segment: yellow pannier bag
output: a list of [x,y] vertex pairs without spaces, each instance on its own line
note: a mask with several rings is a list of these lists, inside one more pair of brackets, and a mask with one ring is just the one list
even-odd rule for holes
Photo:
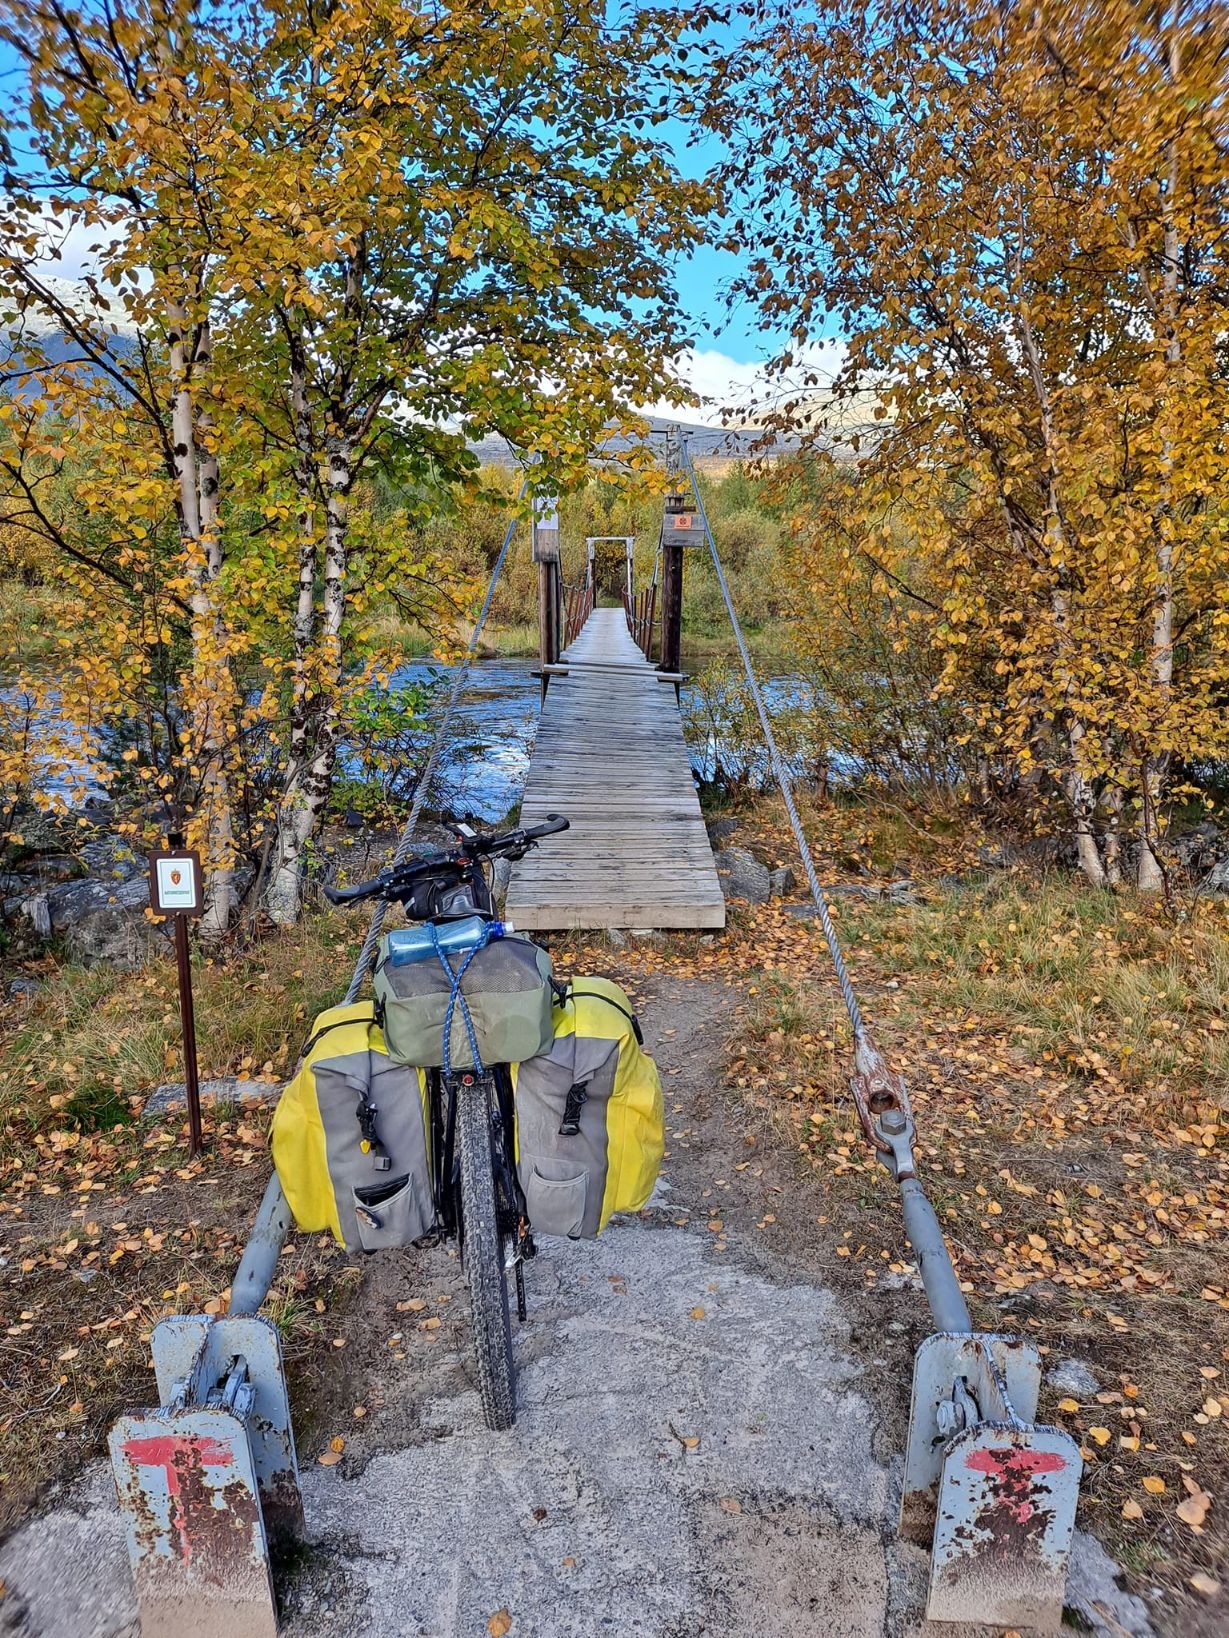
[[429,1232],[435,1220],[427,1084],[423,1070],[391,1060],[371,1000],[330,1008],[316,1018],[296,1075],[283,1092],[273,1118],[271,1140],[274,1165],[297,1225],[306,1231],[330,1231],[344,1247],[369,1251],[408,1244]]
[[554,1040],[548,1052],[513,1067],[517,1144],[517,1170],[531,1227],[537,1233],[589,1239],[599,1233],[614,1212],[637,1212],[647,1203],[657,1179],[664,1147],[664,1107],[660,1078],[654,1060],[643,1051],[639,1028],[624,990],[606,979],[574,979],[553,1011]]

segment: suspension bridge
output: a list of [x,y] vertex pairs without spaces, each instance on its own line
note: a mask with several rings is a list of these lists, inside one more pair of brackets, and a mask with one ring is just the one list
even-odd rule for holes
[[674,690],[634,643],[622,608],[595,608],[562,656],[546,693],[522,803],[522,823],[534,825],[555,811],[568,817],[572,828],[550,849],[536,850],[514,867],[505,913],[514,926],[527,929],[602,928],[721,928],[724,924],[724,902],[689,763]]
[[[724,901],[685,745],[679,710],[683,562],[687,548],[705,544],[697,514],[677,492],[668,497],[650,583],[637,590],[632,537],[592,537],[586,541],[584,579],[569,588],[563,581],[557,522],[549,511],[534,522],[533,554],[539,573],[540,651],[543,706],[522,804],[522,821],[533,825],[553,812],[567,816],[572,828],[551,848],[532,853],[514,868],[505,912],[514,925],[527,930],[619,928],[694,929],[724,927]],[[625,562],[620,606],[598,608],[598,547],[622,545]],[[655,617],[659,576],[662,590],[660,635]]]

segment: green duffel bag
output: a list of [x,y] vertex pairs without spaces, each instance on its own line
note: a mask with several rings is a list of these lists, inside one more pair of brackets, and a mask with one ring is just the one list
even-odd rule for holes
[[[547,952],[523,936],[507,934],[472,952],[455,952],[445,957],[454,975],[466,961],[461,986],[483,1065],[510,1064],[535,1057],[547,1049],[553,1041],[551,963]],[[434,1068],[444,1066],[444,1029],[452,983],[438,958],[399,963],[393,958],[400,928],[381,939],[373,980],[379,1020],[390,1056],[402,1063]],[[475,1067],[463,1007],[454,1007],[450,1037],[450,1064],[455,1071]]]

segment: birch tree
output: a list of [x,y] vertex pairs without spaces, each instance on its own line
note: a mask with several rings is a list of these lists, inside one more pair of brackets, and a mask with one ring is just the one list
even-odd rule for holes
[[[816,377],[796,364],[819,335],[839,329],[848,348],[834,391],[841,410],[872,393],[881,417],[827,495],[859,553],[927,596],[912,605],[912,634],[944,656],[941,687],[964,713],[970,738],[1026,776],[1037,769],[1064,795],[1081,866],[1092,883],[1114,882],[1121,872],[1118,815],[1134,816],[1141,888],[1157,887],[1164,788],[1171,768],[1225,751],[1226,577],[1224,293],[1229,222],[1221,85],[1229,27],[1222,9],[1134,4],[1017,7],[891,4],[868,11],[831,0],[810,19],[762,5],[748,37],[718,70],[710,116],[735,149],[726,177],[745,207],[739,229],[754,246],[741,292],[793,340],[777,360],[778,420],[818,451],[827,433],[815,410]],[[806,541],[834,514],[819,512],[800,531],[799,583],[824,597],[806,562]]]
[[[63,688],[61,706],[90,718],[100,709],[139,710],[131,686],[142,673],[128,644],[135,627],[157,643],[168,620],[183,624],[190,658],[182,689],[188,731],[179,728],[163,789],[170,828],[185,822],[207,865],[205,933],[225,932],[233,910],[235,849],[229,757],[241,713],[231,668],[235,645],[219,600],[224,557],[217,430],[208,406],[213,387],[211,325],[218,290],[212,212],[218,191],[216,140],[202,121],[198,81],[210,71],[196,49],[190,4],[174,1],[115,15],[68,12],[56,4],[0,7],[0,33],[25,66],[26,101],[10,118],[39,161],[21,178],[11,168],[4,212],[3,300],[15,345],[7,371],[21,407],[10,406],[10,439],[0,457],[8,482],[10,522],[60,553],[101,628],[119,638],[112,686],[98,692],[99,627],[86,618],[79,685]],[[67,440],[94,443],[116,484],[100,501],[116,532],[100,553],[82,546],[82,530],[97,535],[96,521],[54,498]],[[94,275],[75,290],[46,269],[48,239],[91,236],[98,247]],[[180,552],[157,570],[150,547],[170,512],[174,517]],[[127,597],[124,615],[113,614],[117,589]]]
[[668,268],[673,254],[698,238],[711,198],[638,133],[665,117],[671,84],[657,66],[681,37],[681,22],[665,11],[633,10],[624,22],[542,0],[513,8],[458,6],[429,11],[390,4],[355,6],[319,18],[312,9],[286,6],[268,48],[277,73],[261,75],[283,109],[282,147],[302,159],[291,187],[266,192],[253,233],[265,246],[246,312],[256,352],[264,345],[269,379],[282,385],[266,406],[264,425],[292,459],[300,521],[285,793],[279,806],[267,902],[277,922],[298,915],[305,848],[327,803],[337,750],[347,671],[347,592],[355,540],[351,498],[359,478],[377,465],[410,480],[424,472],[461,484],[473,467],[464,434],[498,431],[549,468],[561,488],[586,476],[588,453],[608,424],[667,385],[682,322]]
[[[671,361],[687,337],[670,266],[703,233],[711,191],[682,177],[653,136],[686,79],[683,20],[668,10],[632,6],[624,16],[542,0],[525,5],[416,7],[401,0],[351,0],[325,9],[297,0],[244,9],[205,0],[132,0],[65,11],[56,0],[0,0],[5,36],[26,63],[26,98],[12,129],[38,153],[3,205],[13,247],[2,268],[10,322],[26,329],[3,465],[14,525],[51,545],[66,579],[78,577],[89,602],[72,634],[73,670],[60,702],[83,720],[150,718],[143,747],[166,743],[165,764],[131,770],[207,850],[213,926],[226,924],[237,855],[251,862],[277,922],[299,913],[307,852],[326,810],[347,704],[377,666],[358,629],[375,600],[417,588],[427,606],[460,577],[369,503],[373,476],[405,492],[411,522],[475,484],[471,436],[499,430],[564,486],[584,476],[589,449],[631,405],[674,391]],[[50,229],[96,233],[95,278],[71,294],[35,264]],[[118,613],[98,655],[91,631],[109,597]],[[88,449],[90,511],[67,481]]]

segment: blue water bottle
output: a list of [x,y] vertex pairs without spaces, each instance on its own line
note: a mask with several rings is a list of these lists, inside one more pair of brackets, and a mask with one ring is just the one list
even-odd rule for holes
[[474,915],[456,921],[423,925],[392,930],[388,935],[388,964],[396,967],[437,959],[437,948],[446,955],[462,954],[480,943],[505,936],[505,924],[500,921],[487,922],[482,916]]

